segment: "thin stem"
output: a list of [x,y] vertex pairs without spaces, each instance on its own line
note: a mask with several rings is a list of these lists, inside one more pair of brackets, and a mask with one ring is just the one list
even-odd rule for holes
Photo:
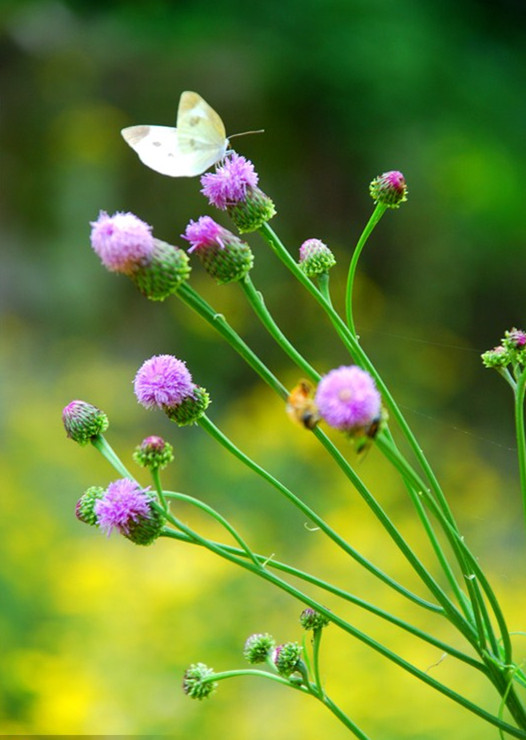
[[166,500],[160,479],[159,467],[154,467],[149,469],[150,471],[153,483],[160,500],[162,507],[166,510],[168,510],[168,504]]
[[456,527],[451,511],[438,482],[424,454],[405,419],[378,372],[361,347],[355,335],[351,332],[338,314],[326,300],[309,278],[307,278],[292,258],[290,254],[267,222],[259,230],[277,256],[320,305],[326,313],[343,343],[355,360],[372,375],[391,415],[395,418],[436,494],[443,509],[453,525]]
[[444,513],[435,500],[429,493],[426,486],[409,464],[405,458],[401,456],[397,449],[379,440],[382,445],[384,453],[389,460],[401,470],[403,475],[408,478],[421,494],[434,515],[441,523],[445,533],[452,547],[458,554],[459,561],[463,566],[463,574],[467,581],[472,573],[477,578],[481,585],[491,606],[497,620],[501,634],[505,656],[505,660],[508,664],[512,662],[512,649],[508,629],[497,599],[476,559],[470,551],[463,539],[445,516]]
[[306,605],[311,607],[328,617],[333,623],[369,647],[433,688],[493,725],[507,731],[512,737],[526,738],[526,732],[512,726],[489,713],[411,664],[375,640],[351,625],[313,599],[263,567],[257,569],[253,564],[231,554],[227,551],[219,548],[213,543],[191,531],[186,525],[171,515],[166,515],[159,506],[160,512],[179,529],[186,533],[194,540],[216,554],[258,575],[268,581]]
[[107,441],[102,435],[97,435],[90,440],[92,444],[123,477],[135,480],[131,473],[127,469]]
[[249,273],[239,283],[249,303],[264,326],[277,343],[300,369],[312,380],[316,382],[320,379],[320,375],[305,359],[296,349],[279,328],[270,313],[266,307],[262,293],[257,291],[251,279]]
[[266,671],[255,669],[237,669],[235,670],[223,671],[219,673],[215,673],[205,680],[208,682],[215,682],[235,677],[254,676],[271,680],[291,688],[297,689],[307,694],[311,693],[308,688],[299,683],[297,684],[292,683],[287,679],[277,674]]
[[421,606],[435,612],[442,613],[442,609],[414,594],[399,584],[361,555],[333,530],[328,524],[300,499],[274,477],[245,454],[227,437],[217,428],[207,416],[203,415],[198,422],[206,431],[228,451],[275,488],[308,517],[333,541],[345,552],[378,578],[409,599]]
[[355,736],[361,740],[370,740],[369,736],[366,735],[356,726],[329,697],[325,693],[320,697],[320,701],[344,724],[355,734]]
[[[318,437],[350,480],[405,556],[432,592],[441,602],[452,608],[452,604],[418,559],[384,511],[351,468],[324,434],[318,430]],[[267,330],[293,361],[313,380],[317,381],[320,377],[316,370],[310,365],[283,334],[265,305],[261,294],[255,288],[248,274],[241,284],[248,301]],[[444,567],[446,575],[451,575],[452,581],[458,593],[458,586],[448,566],[447,561],[433,532],[424,514],[423,523],[439,556],[439,561]],[[386,206],[378,206],[375,211],[378,220]]]
[[519,377],[517,383],[514,394],[515,396],[515,418],[517,445],[517,451],[519,467],[520,484],[523,502],[523,512],[526,526],[526,437],[524,419],[524,401],[526,385],[526,370],[524,370]]
[[363,231],[358,241],[351,258],[348,275],[346,290],[346,298],[345,300],[347,324],[352,334],[356,336],[356,332],[353,317],[352,302],[354,282],[358,261],[361,253],[371,233],[387,209],[386,204],[378,203]]
[[[313,585],[363,609],[436,647],[440,650],[482,672],[486,671],[485,665],[458,650],[450,645],[415,627],[409,623],[358,597],[308,573],[273,558],[256,553],[255,556],[261,565],[281,571]],[[172,538],[192,544],[200,544],[181,533],[167,528],[162,531],[162,536]],[[219,547],[235,555],[246,557],[244,551],[222,543],[214,543]]]
[[321,640],[323,629],[321,628],[315,628],[313,631],[313,669],[315,684],[320,695],[324,694],[321,679],[319,661],[319,656]]
[[166,490],[165,494],[167,498],[186,502],[200,509],[211,516],[226,529],[239,544],[244,554],[258,567],[260,566],[260,561],[231,524],[217,511],[205,503],[197,499],[186,494]]
[[177,295],[184,303],[194,310],[225,338],[228,342],[257,374],[285,400],[289,396],[286,389],[241,338],[230,326],[223,315],[217,312],[192,289],[186,282],[179,288]]
[[324,433],[317,427],[313,432],[330,454],[355,487],[370,508],[431,592],[447,612],[450,619],[472,644],[475,644],[476,636],[472,626],[465,619],[438,584],[429,573],[407,544],[380,505],[368,490],[349,464]]

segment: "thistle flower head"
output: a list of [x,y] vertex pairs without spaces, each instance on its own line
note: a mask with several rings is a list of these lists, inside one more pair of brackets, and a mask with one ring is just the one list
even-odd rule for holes
[[226,157],[221,165],[217,168],[215,173],[207,173],[201,177],[201,183],[203,187],[201,191],[208,199],[210,204],[221,210],[226,210],[228,206],[245,201],[247,196],[247,188],[253,188],[257,185],[259,178],[252,163],[244,157],[233,152]]
[[302,612],[300,616],[300,623],[305,630],[318,630],[328,625],[330,621],[326,616],[307,606]]
[[114,481],[109,485],[102,498],[97,498],[92,509],[96,517],[98,526],[109,535],[115,529],[137,544],[145,545],[150,544],[159,536],[163,523],[159,514],[152,507],[153,495],[148,488],[144,489],[130,479],[125,478]]
[[481,355],[484,365],[489,368],[500,368],[505,367],[510,364],[526,366],[526,332],[515,327],[506,331],[500,345],[495,347],[491,350],[487,351]]
[[144,439],[140,445],[136,449],[133,454],[133,460],[143,467],[154,469],[161,469],[167,466],[174,458],[172,445],[159,436],[153,435]]
[[138,402],[146,408],[159,408],[164,411],[171,420],[182,426],[195,423],[202,415],[209,404],[210,400],[207,391],[193,383],[191,375],[184,362],[171,355],[158,355],[146,360],[138,371],[134,381],[134,389]]
[[514,327],[510,330],[505,332],[505,336],[503,340],[503,346],[508,347],[515,350],[523,350],[526,346],[526,332],[525,332]]
[[329,425],[337,429],[352,432],[368,428],[381,413],[381,398],[372,378],[366,371],[356,366],[342,366],[331,371],[320,380],[316,393],[315,401],[320,415]]
[[92,486],[85,491],[77,502],[75,509],[75,516],[81,521],[91,526],[97,524],[97,518],[94,509],[95,503],[104,496],[105,491],[102,487]]
[[313,238],[304,241],[299,250],[299,264],[304,273],[309,277],[314,277],[327,271],[337,263],[332,252],[320,239]]
[[225,240],[230,236],[229,232],[218,224],[210,216],[202,216],[196,221],[191,220],[186,228],[185,234],[181,236],[191,244],[188,253],[194,252],[195,250],[213,247],[225,248]]
[[195,251],[205,270],[221,284],[238,280],[244,277],[253,266],[253,255],[248,245],[228,230],[219,225],[210,216],[202,216],[196,221],[190,221],[183,236],[192,245],[188,251],[190,253]]
[[130,277],[142,294],[151,300],[162,301],[176,292],[181,285],[187,280],[190,274],[189,258],[183,250],[158,239],[153,239],[154,247],[150,260],[146,263],[138,265]]
[[217,689],[217,682],[210,680],[214,674],[214,670],[203,663],[192,664],[185,672],[183,679],[183,692],[194,699],[201,700],[211,695]]
[[297,642],[287,642],[276,647],[272,654],[272,660],[279,674],[285,677],[289,677],[292,673],[296,671],[301,660],[302,648]]
[[62,420],[68,437],[80,444],[85,445],[93,438],[105,432],[109,425],[108,418],[105,413],[92,404],[79,400],[74,400],[65,407],[62,412]]
[[259,634],[254,634],[248,637],[245,643],[243,653],[244,657],[249,663],[254,664],[265,662],[270,653],[274,650],[275,646],[274,638],[269,633],[263,633]]
[[274,216],[276,211],[272,201],[257,185],[259,179],[252,163],[233,151],[217,169],[215,173],[207,173],[201,178],[202,192],[209,200],[210,204],[222,210],[226,210],[241,233],[255,231]]
[[138,371],[134,381],[134,391],[139,403],[146,408],[152,408],[157,407],[163,410],[177,406],[187,397],[193,395],[194,385],[191,375],[184,362],[171,355],[156,355],[145,361]]
[[91,245],[105,266],[109,271],[131,275],[139,267],[148,263],[154,251],[154,242],[152,234],[152,227],[131,213],[116,212],[112,217],[102,210],[97,220],[91,223]]
[[407,187],[405,179],[402,173],[398,171],[388,171],[375,178],[370,184],[370,194],[376,204],[381,203],[390,208],[398,208],[401,203],[407,201]]

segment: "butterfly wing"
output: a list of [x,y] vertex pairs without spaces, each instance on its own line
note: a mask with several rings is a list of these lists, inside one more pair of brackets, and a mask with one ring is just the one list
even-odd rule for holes
[[177,118],[177,128],[180,150],[182,154],[187,155],[193,158],[194,170],[193,174],[200,174],[224,157],[228,144],[225,128],[221,118],[206,102],[201,96],[194,92],[186,91],[181,94]]
[[200,174],[224,157],[228,143],[223,122],[219,116],[197,93],[187,91],[182,93],[179,104],[177,119],[177,128],[145,125],[128,127],[121,131],[123,138],[134,150],[145,165],[162,174],[174,177],[186,176],[191,177]]
[[123,138],[137,154],[142,162],[150,168],[164,175],[175,177],[186,176],[193,176],[195,168],[194,158],[190,152],[185,153],[181,151],[177,129],[172,127],[141,125],[126,128],[121,131]]

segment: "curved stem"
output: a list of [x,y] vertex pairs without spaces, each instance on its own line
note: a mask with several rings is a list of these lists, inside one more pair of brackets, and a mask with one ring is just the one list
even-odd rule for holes
[[239,544],[244,554],[258,567],[260,566],[260,561],[231,524],[213,508],[198,499],[182,493],[170,491],[166,491],[165,495],[168,499],[183,501],[197,507],[211,516],[226,529]]
[[186,304],[195,311],[223,336],[236,351],[259,376],[284,399],[288,398],[288,393],[286,389],[235,331],[231,328],[223,315],[217,312],[192,289],[186,282],[177,290],[177,296]]
[[361,253],[371,233],[387,209],[386,204],[378,203],[363,231],[358,241],[351,258],[347,280],[345,304],[347,324],[352,334],[356,336],[356,332],[353,319],[352,302],[354,282],[358,261]]
[[159,497],[161,504],[165,510],[168,510],[168,504],[165,497],[160,478],[159,467],[155,467],[150,469],[151,476],[157,493]]
[[130,473],[104,437],[105,436],[99,434],[90,439],[91,443],[122,476],[131,480],[135,480],[134,476]]
[[178,528],[189,535],[191,539],[218,555],[258,575],[268,581],[306,605],[311,607],[328,617],[333,623],[369,647],[433,688],[493,725],[507,731],[512,737],[526,738],[526,733],[501,720],[443,684],[433,678],[370,637],[342,619],[318,602],[269,571],[264,567],[256,568],[253,564],[231,554],[226,550],[219,549],[214,543],[199,536],[174,517],[165,513],[160,506],[154,503],[152,505]]
[[[444,607],[450,609],[455,619],[462,617],[422,564],[381,507],[359,478],[323,432],[317,430],[317,436],[372,510],[375,515],[427,586]],[[255,288],[248,274],[241,283],[247,299],[266,329],[292,360],[314,381],[319,380],[319,374],[303,357],[293,346],[281,331],[265,305],[261,294]],[[423,513],[422,519],[424,526],[439,557],[439,561],[444,568],[446,576],[450,576],[457,594],[459,592],[458,585],[451,572],[444,555],[429,523]],[[387,207],[382,205],[375,210],[378,220]],[[463,603],[460,597],[458,602]]]
[[[485,673],[486,669],[484,664],[458,650],[450,645],[376,606],[313,575],[282,562],[256,553],[255,556],[261,565],[281,571],[313,585],[357,606],[394,625],[437,648],[443,652]],[[167,528],[162,531],[162,536],[183,541],[190,544],[199,544],[182,533]],[[232,554],[245,557],[244,551],[222,543],[213,543]]]
[[524,403],[526,384],[526,370],[524,370],[519,377],[514,391],[515,401],[515,420],[517,444],[517,451],[519,467],[520,484],[523,502],[523,510],[526,526],[526,437],[524,421]]
[[257,291],[251,279],[249,273],[238,283],[242,289],[249,303],[264,326],[276,342],[309,378],[315,382],[319,381],[320,375],[305,359],[296,349],[279,328],[268,310],[266,306],[261,292]]
[[198,422],[202,428],[206,431],[228,451],[254,472],[275,488],[308,517],[334,542],[343,550],[370,572],[389,586],[420,606],[435,612],[442,613],[442,609],[414,594],[388,576],[360,554],[341,537],[317,514],[279,481],[245,454],[227,437],[219,430],[207,416],[203,415]]
[[401,470],[403,475],[408,478],[420,493],[436,518],[441,522],[444,531],[452,547],[458,554],[459,562],[463,564],[463,574],[467,581],[471,573],[478,579],[494,612],[501,633],[506,663],[512,663],[512,649],[508,629],[497,599],[476,559],[470,551],[463,539],[447,519],[435,500],[429,493],[426,486],[409,464],[405,458],[401,456],[397,449],[379,440],[378,443],[382,445],[384,454]]

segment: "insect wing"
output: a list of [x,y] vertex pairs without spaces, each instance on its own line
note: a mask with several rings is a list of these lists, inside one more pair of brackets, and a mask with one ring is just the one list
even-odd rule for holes
[[195,175],[200,174],[224,157],[228,144],[224,125],[220,117],[206,102],[201,96],[194,92],[187,91],[182,93],[180,100],[177,119],[177,128],[180,152],[192,158],[193,167]]
[[126,128],[121,131],[123,138],[137,154],[142,162],[151,169],[164,175],[175,177],[182,176],[195,176],[195,157],[190,153],[181,152],[177,128],[161,126],[138,125]]

